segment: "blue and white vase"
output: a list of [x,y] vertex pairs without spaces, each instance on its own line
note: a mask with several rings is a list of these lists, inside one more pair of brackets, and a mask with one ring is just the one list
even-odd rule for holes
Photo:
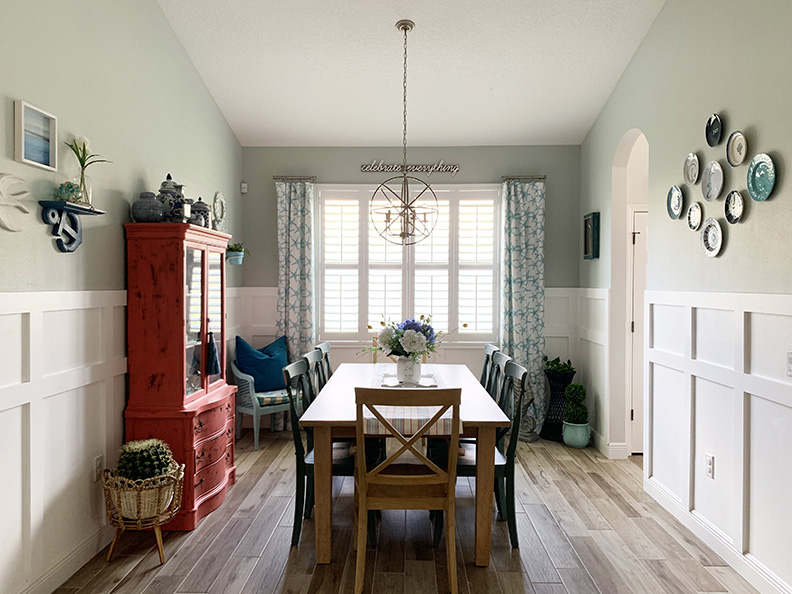
[[397,381],[402,384],[419,384],[421,377],[421,363],[408,357],[399,357],[396,364],[397,366],[396,371]]

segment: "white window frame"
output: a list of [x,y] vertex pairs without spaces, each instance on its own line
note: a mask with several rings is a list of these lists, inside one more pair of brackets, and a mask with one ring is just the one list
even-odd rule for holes
[[[315,303],[317,340],[359,346],[370,345],[372,336],[378,329],[368,329],[369,311],[368,287],[369,283],[368,242],[369,202],[378,184],[316,184],[315,221],[314,241],[316,258],[315,275]],[[449,253],[449,322],[450,332],[442,338],[444,345],[478,345],[499,340],[501,317],[502,217],[502,193],[500,184],[431,184],[439,200],[448,199],[450,208]],[[460,264],[458,252],[458,231],[457,227],[459,199],[472,198],[475,194],[492,194],[495,198],[494,218],[495,242],[493,269],[493,323],[492,332],[466,332],[458,323],[458,282],[460,270],[486,267],[478,264]],[[358,328],[356,332],[327,332],[324,327],[324,271],[328,268],[349,268],[349,265],[325,264],[323,244],[324,230],[324,200],[341,197],[359,200],[360,215],[358,265]],[[402,286],[402,319],[408,315],[414,315],[414,274],[406,274]],[[416,267],[413,248],[409,247],[403,252],[401,268],[405,266],[414,271]],[[438,265],[421,264],[417,267],[434,268]],[[376,265],[384,269],[388,265]]]

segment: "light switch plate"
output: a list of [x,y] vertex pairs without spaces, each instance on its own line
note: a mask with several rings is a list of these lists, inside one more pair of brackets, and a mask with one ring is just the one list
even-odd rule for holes
[[792,377],[792,351],[788,351],[787,353],[786,362],[786,372],[787,376]]
[[707,477],[714,479],[714,455],[710,454],[705,454],[705,473]]
[[245,182],[241,182],[240,185],[240,193],[245,194],[248,192],[248,184]]

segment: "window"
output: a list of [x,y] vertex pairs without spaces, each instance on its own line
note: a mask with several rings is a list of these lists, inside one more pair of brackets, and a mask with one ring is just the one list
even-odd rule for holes
[[491,185],[449,186],[433,186],[440,209],[437,225],[429,237],[413,246],[398,246],[379,237],[369,217],[369,202],[376,186],[317,185],[316,241],[318,260],[316,269],[318,333],[320,340],[345,340],[367,343],[382,321],[399,321],[405,318],[431,314],[434,328],[452,333],[445,341],[496,341],[499,329],[499,225],[500,187]]

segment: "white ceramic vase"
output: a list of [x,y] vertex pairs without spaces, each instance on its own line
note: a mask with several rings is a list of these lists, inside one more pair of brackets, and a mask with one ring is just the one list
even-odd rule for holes
[[396,371],[397,379],[400,383],[407,384],[417,384],[420,382],[421,374],[421,363],[414,361],[410,358],[406,357],[399,357],[397,360],[397,369]]

